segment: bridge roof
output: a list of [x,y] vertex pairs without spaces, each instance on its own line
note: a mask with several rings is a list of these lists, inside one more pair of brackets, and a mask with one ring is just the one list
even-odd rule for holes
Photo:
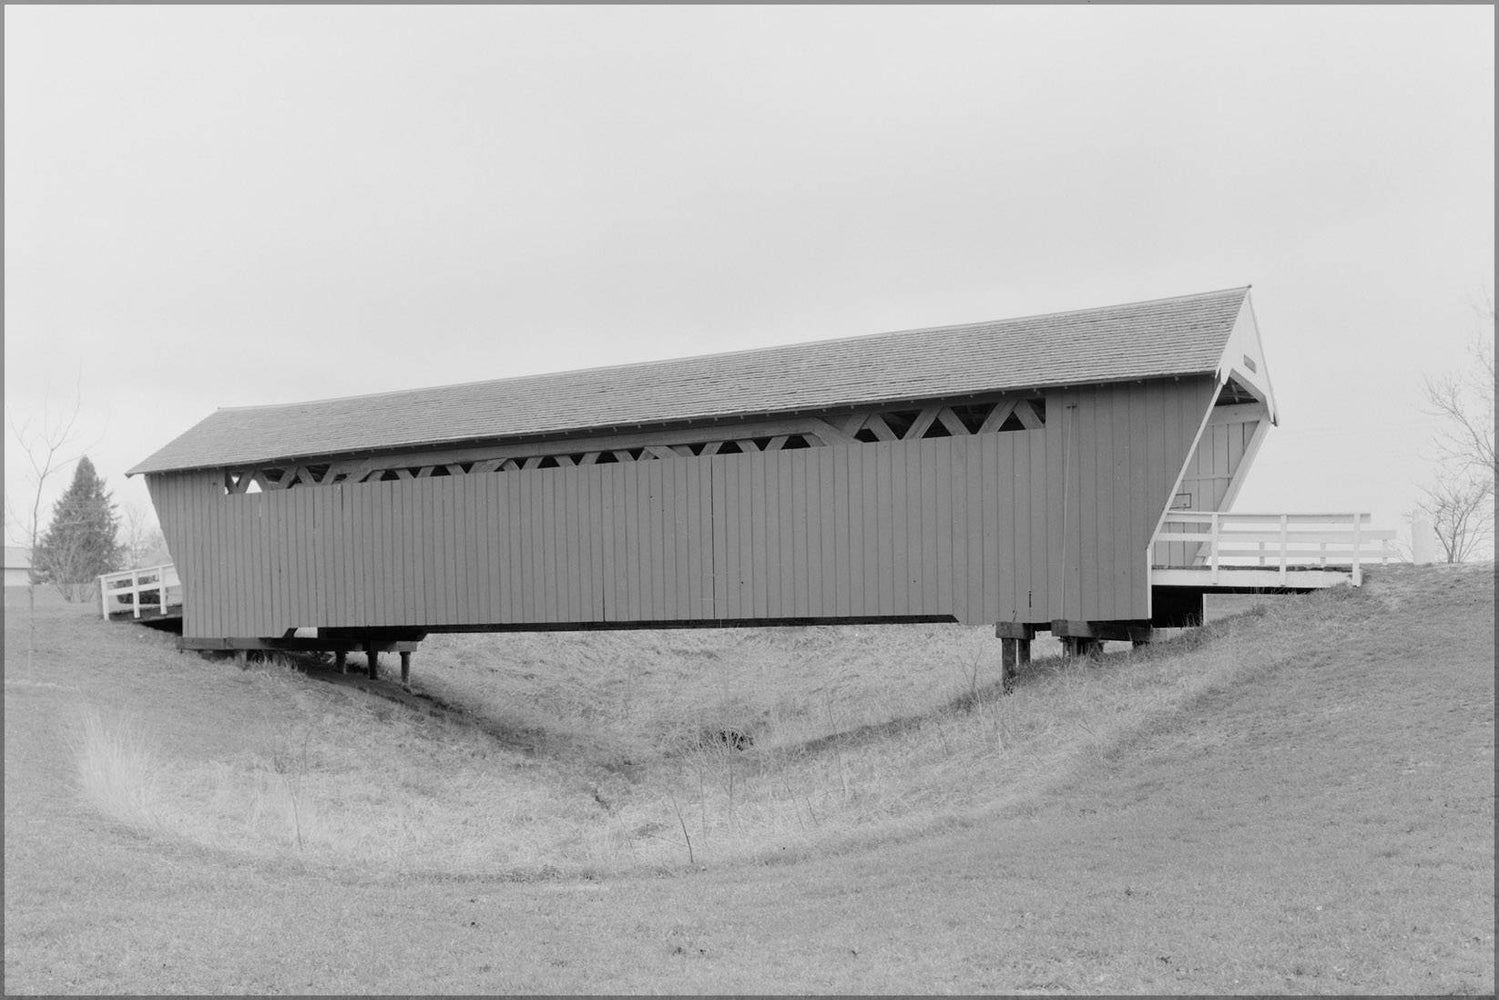
[[746,350],[728,353],[298,403],[219,409],[130,470],[128,474],[229,466],[511,438],[568,435],[589,430],[616,429],[852,407],[991,392],[1200,374],[1216,372],[1249,291],[1244,287],[1163,299],[1052,314]]

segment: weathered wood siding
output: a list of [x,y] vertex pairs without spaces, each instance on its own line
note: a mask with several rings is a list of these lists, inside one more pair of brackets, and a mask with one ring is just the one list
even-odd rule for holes
[[[1203,430],[1202,435],[1187,461],[1180,486],[1176,491],[1187,509],[1202,511],[1224,510],[1232,483],[1240,473],[1242,464],[1263,417],[1251,415],[1226,419],[1215,417]],[[1152,557],[1157,566],[1191,567],[1208,548],[1204,543],[1157,543]],[[1183,531],[1190,530],[1189,526],[1174,526]],[[1163,534],[1171,534],[1172,525]]]
[[152,475],[147,481],[185,589],[185,633],[191,636],[274,636],[296,627],[540,625],[949,615],[964,622],[1140,619],[1148,615],[1147,545],[1215,390],[1212,378],[1079,388],[1048,395],[1045,428],[961,437],[330,486],[225,495],[222,470]]
[[1147,551],[1154,530],[1216,392],[1213,378],[1106,385],[1066,391],[1047,397],[1047,513],[1048,603],[1045,614],[1006,618],[1003,604],[997,620],[1124,620],[1148,618],[1149,598]]
[[1231,482],[1238,470],[1248,446],[1259,425],[1259,419],[1247,418],[1223,423],[1214,422],[1205,428],[1201,439],[1188,464],[1180,490],[1191,495],[1191,510],[1221,510]]

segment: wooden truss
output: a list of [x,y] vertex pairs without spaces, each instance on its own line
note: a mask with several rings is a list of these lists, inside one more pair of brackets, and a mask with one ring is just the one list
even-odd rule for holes
[[719,428],[701,427],[653,433],[645,444],[639,434],[461,449],[433,450],[402,455],[285,465],[236,467],[224,470],[224,490],[231,494],[339,484],[397,480],[750,453],[1029,430],[1044,427],[1044,399],[1009,397],[982,402],[933,405],[918,409],[877,410],[741,424]]

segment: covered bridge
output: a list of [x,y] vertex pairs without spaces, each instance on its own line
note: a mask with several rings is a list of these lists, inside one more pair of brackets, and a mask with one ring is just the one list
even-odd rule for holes
[[914,621],[996,623],[1012,660],[1039,628],[1076,639],[1139,638],[1152,626],[1183,624],[1200,613],[1202,587],[1152,580],[1168,567],[1202,567],[1202,534],[1156,544],[1171,509],[1226,510],[1277,412],[1247,287],[1111,307],[612,367],[303,403],[220,409],[130,470],[145,476],[184,589],[183,645],[198,648],[407,648],[430,632]]

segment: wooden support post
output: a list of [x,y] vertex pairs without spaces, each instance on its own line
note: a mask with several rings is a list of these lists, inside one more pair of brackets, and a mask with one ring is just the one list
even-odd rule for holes
[[243,649],[236,652],[235,657],[237,666],[242,670],[248,669],[248,651]]
[[1030,662],[1031,641],[1034,637],[1038,628],[1035,624],[1016,622],[997,622],[996,627],[996,636],[1002,640],[1002,689],[1005,694],[1010,692],[1020,667]]
[[374,680],[378,679],[379,675],[378,662],[378,654],[374,642],[366,642],[365,647],[367,659],[367,675],[369,679]]
[[1002,692],[1007,694],[1012,692],[1020,667],[1030,662],[1030,640],[1022,638],[1002,637]]
[[400,651],[400,660],[401,682],[403,687],[409,689],[409,681],[411,658],[412,654],[408,651]]
[[340,674],[347,674],[348,670],[347,663],[347,651],[338,649],[335,653],[335,664]]
[[1097,639],[1078,636],[1064,636],[1063,641],[1065,654],[1070,657],[1087,656],[1098,656],[1102,651],[1102,641]]

